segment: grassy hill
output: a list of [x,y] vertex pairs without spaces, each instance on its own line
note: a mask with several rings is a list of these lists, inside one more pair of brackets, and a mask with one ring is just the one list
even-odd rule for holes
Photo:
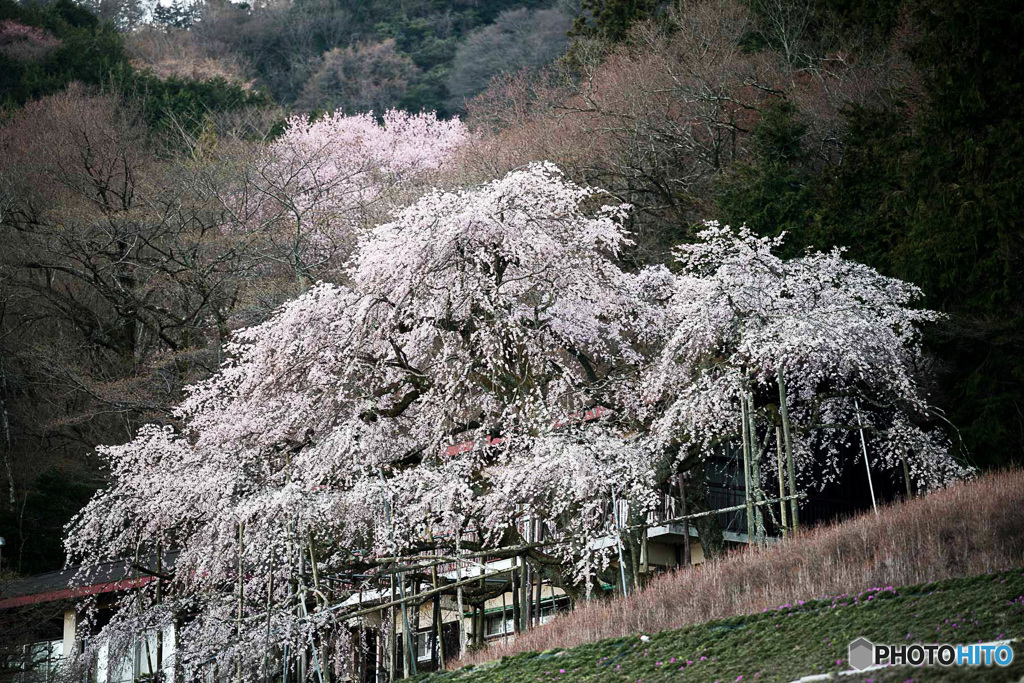
[[653,634],[646,643],[636,634],[566,649],[506,656],[499,661],[419,678],[434,683],[445,681],[472,683],[518,683],[594,681],[792,681],[808,675],[848,670],[847,645],[861,635],[876,643],[944,642],[957,643],[1015,639],[1016,660],[1010,667],[979,667],[925,668],[905,667],[841,677],[846,681],[1016,681],[1024,679],[1024,658],[1018,640],[1024,638],[1024,568],[978,576],[897,588],[883,587],[856,594],[780,606],[762,613],[713,621]]
[[[433,681],[464,680],[484,683],[599,680],[622,681],[692,680],[729,682],[794,680],[803,676],[844,670],[848,643],[860,635],[876,642],[975,642],[1024,637],[1024,568],[1024,550],[1024,469],[988,473],[961,484],[850,519],[807,530],[782,543],[741,549],[714,559],[694,570],[680,570],[659,576],[627,599],[597,600],[507,643],[465,656],[465,668],[427,679]],[[1010,670],[901,670],[859,678],[877,680],[962,680],[973,675],[977,680],[1024,680],[1024,654]],[[652,637],[645,646],[638,637],[642,632]]]

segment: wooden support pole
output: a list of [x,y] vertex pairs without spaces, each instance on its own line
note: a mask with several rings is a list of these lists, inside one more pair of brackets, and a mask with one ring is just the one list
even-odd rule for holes
[[755,504],[754,512],[755,534],[756,542],[763,545],[765,541],[765,530],[762,507],[764,497],[760,482],[761,471],[760,464],[761,450],[758,445],[755,401],[753,393],[747,393],[747,400],[748,404],[747,415],[749,424],[748,431],[748,436],[750,440],[750,450],[751,458],[750,465],[751,487],[754,494]]
[[[526,616],[527,630],[531,630],[534,626],[534,622],[535,614],[533,596],[535,572],[534,568],[529,562],[524,554],[524,560],[526,560],[525,569],[527,580],[527,584],[524,601]],[[530,543],[537,542],[534,534],[535,528],[535,522],[531,516],[526,526],[527,536],[527,541]]]
[[529,628],[529,618],[530,614],[529,609],[529,568],[525,560],[525,556],[521,556],[520,560],[521,564],[520,569],[520,600],[521,632],[526,632]]
[[642,528],[641,545],[641,573],[645,581],[647,579],[649,571],[649,558],[648,535],[648,528],[646,525]]
[[269,665],[271,646],[270,642],[271,636],[272,619],[271,614],[273,599],[274,571],[274,560],[272,555],[271,557],[268,575],[268,584],[266,608],[266,628],[263,658],[263,677],[265,683],[269,683],[270,672]]
[[535,583],[535,596],[534,619],[534,624],[537,628],[541,625],[542,595],[543,577],[538,569],[535,573],[536,580]]
[[[640,567],[639,563],[640,549],[640,544],[633,541],[633,539],[627,537],[627,541],[630,545],[630,554],[629,552],[631,574],[633,578],[633,584],[634,592],[637,593],[641,590],[640,581]],[[627,516],[628,514],[628,503],[627,505]]]
[[503,644],[507,644],[508,640],[507,624],[508,620],[506,613],[507,609],[506,600],[506,591],[503,590],[502,595],[502,613],[501,624],[502,640]]
[[[162,544],[159,540],[156,545],[156,553],[155,564],[157,577],[156,577],[155,600],[156,604],[161,604],[163,596],[162,589],[163,578],[162,577]],[[163,680],[163,631],[162,627],[158,627],[156,635],[156,672],[157,680]]]
[[[522,620],[520,603],[519,598],[519,573],[518,569],[514,568],[511,577],[512,610],[513,614],[513,630],[514,634],[518,634],[522,631],[521,626]],[[513,567],[517,566],[518,560],[513,559]]]
[[614,524],[617,534],[617,540],[616,544],[617,548],[620,571],[620,575],[623,597],[624,598],[628,597],[628,588],[625,573],[625,566],[623,554],[623,546],[621,538],[621,531],[618,516],[618,506],[614,485],[611,489],[612,497],[612,512]]
[[[237,573],[237,615],[236,638],[241,639],[241,633],[244,605],[244,577],[243,564],[244,542],[244,523],[240,521],[237,526],[238,542]],[[237,660],[237,679],[238,683],[242,683],[242,659],[240,653]]]
[[869,461],[861,414],[856,396],[854,400],[857,415],[860,438],[865,465],[868,479],[870,496],[875,516],[879,515],[876,501]]
[[[419,593],[419,598],[431,597],[435,594],[472,583],[479,583],[486,579],[511,573],[512,568],[493,571],[478,577],[470,577],[442,587],[436,590],[430,589]],[[351,612],[342,613],[334,618],[340,620],[348,620],[376,612],[389,607],[401,605],[407,598],[400,598],[396,600]],[[323,611],[333,611],[340,606],[336,606]]]
[[[442,632],[443,624],[443,619],[441,613],[440,595],[434,595],[433,606],[435,633],[435,640],[437,649],[439,669],[443,671],[446,666],[446,659]],[[436,566],[431,567],[432,586],[436,591],[439,587],[438,577]],[[433,543],[433,536],[432,531],[428,525],[428,540]]]
[[486,621],[485,603],[480,603],[479,608],[479,618],[478,639],[477,643],[479,647],[483,647],[485,643]]
[[456,596],[458,616],[459,652],[460,659],[465,656],[466,648],[466,637],[465,622],[461,568],[461,562],[456,561]]
[[902,458],[902,465],[907,497],[908,500],[912,498],[913,496],[911,485],[911,480],[908,466],[905,453]]
[[411,671],[409,657],[411,651],[409,634],[410,630],[407,618],[403,581],[403,577],[399,575],[399,602],[403,617],[402,661],[402,677],[407,678],[411,675]]
[[[539,564],[536,573],[537,582],[536,601],[536,623],[538,627],[541,625],[543,588],[544,581],[543,566]],[[543,521],[538,518],[535,539],[536,542],[543,542],[545,537]]]
[[484,612],[485,614],[484,603],[480,603],[475,606],[474,642],[477,648],[479,648],[483,645],[484,639],[485,619]]
[[[444,635],[440,632],[444,625],[444,621],[441,615],[441,601],[440,594],[434,595],[434,629],[435,633],[434,638],[437,645],[437,661],[438,669],[444,672]],[[430,577],[433,581],[434,590],[438,590],[437,577],[437,567],[430,567]]]
[[[741,510],[745,508],[745,503],[740,505],[732,506],[701,512],[688,514],[686,517],[678,517],[661,521],[658,525],[665,525],[694,519],[706,516]],[[807,497],[806,493],[801,492],[795,495],[789,495],[782,498],[767,499],[762,502],[765,504],[773,504],[781,500],[786,501],[803,499]]]
[[754,543],[754,518],[753,503],[751,492],[750,461],[751,457],[750,450],[749,423],[747,417],[748,408],[745,393],[741,398],[741,431],[745,503],[746,515],[746,530],[749,544]]
[[790,500],[790,513],[793,531],[799,531],[799,512],[796,497],[795,469],[791,439],[791,429],[788,411],[788,401],[785,380],[781,365],[778,371],[778,385],[780,401],[780,410],[786,455],[789,484]]
[[[389,676],[391,680],[397,679],[398,661],[398,648],[397,629],[398,611],[396,607],[390,607],[390,613],[388,642],[389,654]],[[395,576],[390,576],[390,601],[395,604],[396,593],[395,588]]]
[[[398,576],[401,598],[401,605],[406,646],[404,660],[409,663],[407,671],[413,675],[417,674],[415,657],[411,656],[414,651],[410,629],[405,591],[404,577],[403,573]],[[390,530],[392,543],[397,549],[397,545],[395,540],[394,525],[392,517],[390,502],[385,494],[384,500],[384,504],[386,515]],[[386,480],[384,476],[383,469],[379,468],[379,476],[382,483],[386,489]]]
[[420,655],[419,646],[419,640],[421,609],[421,604],[416,599],[419,594],[419,580],[412,577],[410,584],[412,601],[414,604],[411,617],[412,639],[411,659],[414,663],[414,674],[416,673],[415,669],[418,665]]
[[[458,589],[471,583],[479,583],[486,579],[509,574],[519,570],[518,566],[486,573],[478,577],[471,577],[440,587],[437,592],[449,591],[454,588]],[[743,509],[746,505],[738,505],[718,509],[688,514],[684,517],[677,517],[661,521],[658,525],[665,525]],[[376,612],[389,607],[400,605],[404,602],[404,598],[390,600],[390,602],[359,610],[340,614],[335,618],[343,620],[352,619],[367,614]],[[799,493],[795,495],[786,496],[782,500],[802,499],[807,497],[807,493]],[[434,595],[436,591],[432,589],[419,593],[421,598]],[[332,612],[342,608],[345,604],[338,604],[323,611]],[[780,499],[768,499],[762,502],[766,504],[774,504]]]
[[689,519],[687,516],[687,504],[685,485],[685,475],[680,473],[677,477],[680,492],[681,506],[680,511],[683,517],[684,535],[683,545],[684,549],[683,559],[684,565],[688,567],[692,565],[691,545],[690,534]]
[[778,424],[775,428],[776,435],[777,457],[777,467],[780,503],[780,520],[784,538],[788,532],[786,505],[780,500],[786,495],[783,459],[783,448],[781,428]]

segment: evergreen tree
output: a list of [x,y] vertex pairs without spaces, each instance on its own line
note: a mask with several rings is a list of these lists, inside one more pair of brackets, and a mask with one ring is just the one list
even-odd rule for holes
[[585,37],[598,37],[615,42],[623,41],[633,23],[649,17],[657,4],[655,0],[582,0],[581,7],[582,13],[575,21],[570,35]]

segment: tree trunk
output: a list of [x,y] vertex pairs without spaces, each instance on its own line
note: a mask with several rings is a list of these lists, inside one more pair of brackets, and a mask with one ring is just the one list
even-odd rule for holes
[[[725,543],[722,528],[717,515],[705,515],[694,520],[694,525],[697,529],[705,561],[723,553],[725,549]],[[686,489],[689,514],[708,511],[710,507],[707,502],[707,494],[706,483],[703,478],[695,478]]]

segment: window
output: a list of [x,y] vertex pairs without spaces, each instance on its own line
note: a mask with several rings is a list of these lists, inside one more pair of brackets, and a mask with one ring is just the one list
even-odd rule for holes
[[512,633],[514,629],[512,614],[512,610],[506,610],[504,613],[500,612],[487,616],[485,626],[485,637],[500,636],[506,634]]
[[417,662],[428,662],[432,660],[431,643],[430,631],[416,633],[416,642]]
[[63,653],[63,642],[59,640],[38,642],[22,646],[0,659],[0,679],[9,680],[3,675],[9,673],[13,676],[13,672],[24,672],[25,678],[9,678],[14,681],[37,681],[41,683],[47,683],[56,680],[57,668]]

